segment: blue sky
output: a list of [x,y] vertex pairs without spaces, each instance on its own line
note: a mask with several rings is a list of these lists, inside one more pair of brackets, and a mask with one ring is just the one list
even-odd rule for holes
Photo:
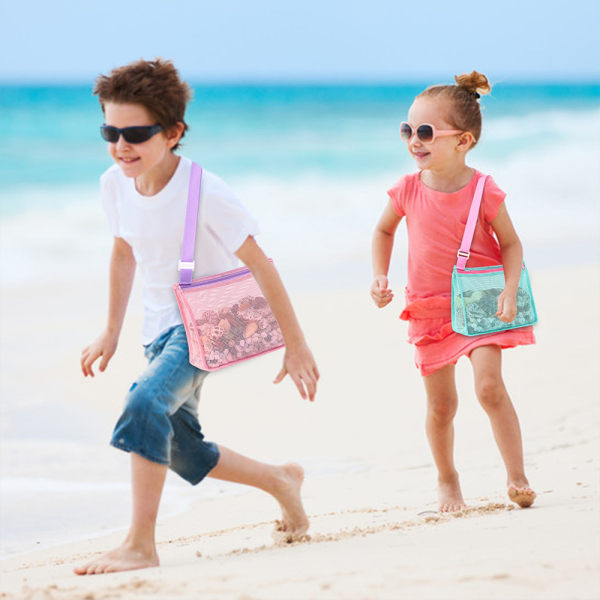
[[346,81],[427,80],[477,68],[495,80],[600,80],[600,2],[596,0],[521,0],[452,2],[436,0],[409,3],[389,0],[305,0],[301,2],[287,0],[111,0],[95,1],[37,0],[23,1],[0,0],[0,81],[89,81],[99,73],[135,59],[161,56],[173,59],[183,75],[196,81]]

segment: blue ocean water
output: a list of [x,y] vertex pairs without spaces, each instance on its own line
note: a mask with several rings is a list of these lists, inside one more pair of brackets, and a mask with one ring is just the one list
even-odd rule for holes
[[[343,281],[348,262],[368,264],[368,238],[386,199],[385,192],[401,175],[416,169],[397,133],[414,97],[426,84],[392,85],[196,85],[187,116],[190,127],[181,151],[225,179],[261,221],[263,246],[286,263],[293,272],[310,271],[310,264],[321,263],[324,251]],[[98,176],[112,163],[98,130],[103,116],[90,84],[63,86],[0,86],[0,176],[1,258],[3,283],[24,282],[34,276],[68,279],[77,268],[73,260],[87,260],[89,274],[105,267],[107,231],[99,206]],[[508,195],[510,212],[526,242],[544,256],[544,246],[556,245],[557,236],[569,243],[592,239],[598,223],[600,136],[600,83],[519,85],[499,82],[481,101],[484,117],[483,137],[469,156],[472,165],[491,174]]]
[[[424,88],[424,84],[398,85],[248,85],[194,86],[194,98],[188,110],[190,129],[184,142],[184,151],[226,178],[237,177],[295,178],[309,174],[330,177],[360,178],[389,173],[408,166],[409,159],[398,139],[398,124],[405,116],[414,96]],[[72,86],[0,86],[0,129],[4,136],[0,147],[1,209],[3,215],[18,213],[25,208],[20,193],[35,185],[49,189],[56,186],[95,185],[98,176],[110,163],[98,131],[103,117],[90,85]],[[561,144],[590,131],[573,132],[573,124],[566,119],[558,128],[551,118],[541,125],[537,117],[559,113],[565,117],[583,115],[596,119],[600,103],[600,84],[570,84],[520,85],[500,83],[494,87],[492,95],[482,98],[485,122],[483,139],[476,153],[483,159],[506,160],[523,149]],[[43,193],[36,197],[27,194],[27,203],[44,203]],[[505,135],[497,136],[499,126]]]
[[[367,238],[385,199],[385,190],[400,176],[415,169],[397,131],[415,95],[425,87],[422,83],[393,85],[194,85],[194,98],[186,115],[190,126],[181,151],[226,179],[262,222],[265,244],[294,263],[298,243],[315,251],[303,259],[318,259],[326,245],[332,258],[361,250],[352,241]],[[98,214],[98,176],[112,163],[98,132],[103,116],[90,84],[66,86],[0,85],[0,179],[1,253],[4,281],[21,280],[35,270],[56,278],[73,253],[71,249],[84,241],[88,252],[100,246],[106,234],[104,218]],[[518,217],[532,241],[551,242],[551,236],[542,236],[537,224],[542,206],[549,225],[560,224],[562,234],[581,239],[580,225],[589,234],[590,215],[596,216],[600,185],[596,167],[600,153],[600,84],[519,84],[499,83],[482,99],[484,126],[482,139],[470,156],[470,163],[492,174],[511,199],[511,215]],[[25,249],[19,241],[25,236],[33,240]],[[565,215],[565,201],[572,209]]]

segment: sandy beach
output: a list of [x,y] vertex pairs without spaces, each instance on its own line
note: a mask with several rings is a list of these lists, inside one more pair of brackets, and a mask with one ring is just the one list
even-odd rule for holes
[[[272,599],[497,599],[591,600],[600,597],[600,332],[597,308],[600,304],[600,272],[597,265],[532,271],[532,280],[540,318],[536,345],[504,352],[505,381],[522,422],[527,474],[539,497],[531,509],[518,509],[506,498],[504,470],[486,417],[475,398],[469,361],[463,358],[456,367],[460,401],[456,424],[456,460],[468,509],[456,515],[436,515],[435,473],[424,432],[424,389],[406,340],[406,324],[397,318],[402,306],[400,288],[392,305],[381,312],[372,305],[366,289],[321,292],[292,298],[323,376],[314,406],[302,401],[290,381],[271,385],[282,358],[278,352],[234,368],[208,377],[203,393],[199,417],[208,438],[254,457],[270,461],[298,460],[305,468],[304,500],[311,522],[309,542],[276,544],[271,535],[277,514],[275,503],[262,492],[235,486],[206,493],[170,479],[165,494],[172,500],[181,492],[189,500],[183,510],[161,508],[157,536],[161,567],[131,572],[77,578],[71,569],[121,542],[129,508],[129,494],[124,484],[95,502],[75,502],[68,492],[60,502],[73,502],[72,541],[58,545],[44,541],[1,560],[0,598],[4,600],[223,599],[247,600]],[[49,477],[74,478],[89,471],[90,483],[127,477],[128,457],[105,444],[132,376],[145,364],[139,346],[140,313],[134,297],[118,353],[106,373],[89,382],[78,371],[79,351],[102,326],[105,299],[102,285],[84,285],[74,290],[59,286],[44,291],[44,312],[30,287],[2,291],[2,363],[4,392],[32,413],[43,416],[49,405],[64,415],[65,443],[39,455]],[[41,432],[18,444],[4,428],[3,463],[9,475],[23,474],[28,468],[22,452],[32,450],[44,427],[32,422]],[[29,531],[42,534],[53,518],[53,499],[37,494],[22,503],[22,519],[36,509]],[[104,535],[80,519],[86,510],[104,512]],[[33,375],[26,359],[27,339],[37,339]],[[35,380],[35,394],[22,382]]]

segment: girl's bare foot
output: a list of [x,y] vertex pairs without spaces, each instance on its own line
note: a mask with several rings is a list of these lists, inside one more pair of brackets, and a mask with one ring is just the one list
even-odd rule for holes
[[439,507],[438,509],[440,513],[446,513],[457,512],[465,509],[466,505],[463,498],[459,482],[458,474],[457,474],[449,479],[438,479],[438,493]]
[[534,491],[529,487],[528,483],[521,485],[517,485],[513,483],[510,483],[508,489],[508,498],[523,508],[530,507],[534,502],[536,495]]
[[80,567],[74,568],[74,572],[79,575],[89,575],[131,570],[159,566],[158,556],[155,549],[151,552],[144,552],[130,546],[126,542],[121,546],[99,557]]
[[276,490],[273,494],[280,504],[282,512],[282,521],[276,521],[274,536],[277,541],[293,542],[304,539],[309,526],[309,521],[304,510],[300,493],[304,477],[303,467],[295,463],[289,463],[282,466],[280,472],[280,478]]

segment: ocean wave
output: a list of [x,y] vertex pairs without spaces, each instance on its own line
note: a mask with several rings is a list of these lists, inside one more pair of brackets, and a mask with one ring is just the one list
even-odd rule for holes
[[[566,140],[578,143],[587,141],[594,143],[597,147],[600,134],[600,106],[586,110],[548,109],[523,114],[500,116],[488,119],[484,119],[484,142],[491,145],[499,141],[512,140],[521,143],[530,138],[544,138],[552,136],[554,143]],[[586,132],[582,138],[581,132]],[[514,151],[518,151],[518,144]]]
[[[357,179],[312,173],[289,177],[239,176],[230,178],[229,182],[262,225],[258,240],[264,249],[291,272],[326,270],[349,261],[369,262],[371,232],[387,200],[386,191],[402,174],[415,170],[412,166]],[[600,176],[597,167],[598,151],[597,136],[593,134],[583,139],[559,140],[534,148],[526,146],[514,149],[509,157],[501,159],[483,155],[473,155],[473,164],[483,172],[491,173],[499,186],[507,192],[507,206],[524,244],[560,245],[571,240],[598,239]],[[0,259],[3,285],[50,281],[69,283],[91,281],[106,277],[110,249],[112,241],[96,188],[65,188],[45,191],[45,204],[3,219],[0,238]],[[38,190],[31,188],[26,194],[37,194]]]

